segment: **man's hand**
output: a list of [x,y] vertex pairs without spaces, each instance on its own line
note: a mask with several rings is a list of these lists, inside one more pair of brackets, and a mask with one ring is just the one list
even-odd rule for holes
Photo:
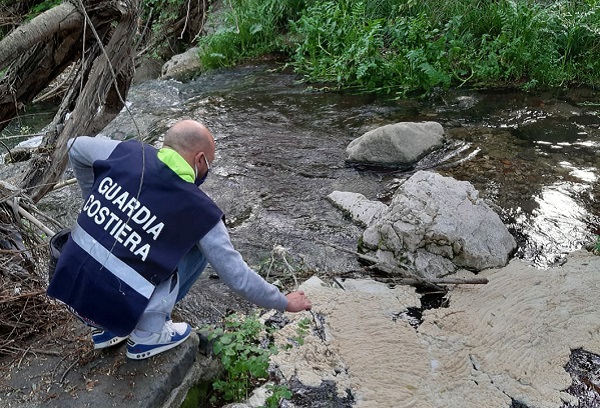
[[292,292],[286,295],[286,297],[288,300],[288,304],[285,310],[289,312],[298,312],[311,309],[312,305],[309,299],[305,295],[303,291],[299,291],[295,292]]

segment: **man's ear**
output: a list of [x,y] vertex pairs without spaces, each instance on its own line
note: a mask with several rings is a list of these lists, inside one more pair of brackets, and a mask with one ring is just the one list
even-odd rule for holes
[[201,161],[202,155],[205,153],[201,152],[198,152],[193,158],[194,165],[201,167]]

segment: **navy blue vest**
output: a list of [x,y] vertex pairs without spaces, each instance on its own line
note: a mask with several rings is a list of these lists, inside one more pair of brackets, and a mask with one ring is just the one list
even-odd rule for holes
[[193,184],[183,180],[165,164],[159,160],[155,149],[135,141],[127,141],[119,144],[108,159],[93,163],[94,183],[91,194],[85,201],[76,225],[62,251],[47,293],[67,304],[80,316],[117,335],[126,336],[132,331],[144,310],[155,287],[173,274],[180,259],[211,229],[223,218],[222,212],[210,198]]

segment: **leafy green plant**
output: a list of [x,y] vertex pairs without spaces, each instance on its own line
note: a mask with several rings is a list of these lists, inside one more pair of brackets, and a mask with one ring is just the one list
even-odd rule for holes
[[[218,329],[209,334],[209,341],[213,341],[213,353],[219,357],[225,370],[225,377],[213,381],[213,388],[217,394],[211,398],[215,400],[219,398],[225,401],[241,401],[247,398],[250,391],[268,378],[269,357],[277,352],[276,347],[272,345],[265,347],[261,346],[261,336],[265,335],[266,327],[259,320],[256,314],[244,318],[235,314],[225,318],[224,329]],[[274,386],[271,401],[277,401],[291,394],[285,386]]]
[[343,0],[319,2],[308,8],[299,20],[291,24],[291,34],[300,40],[294,54],[292,65],[310,81],[336,83],[339,87],[374,88],[382,86],[377,73],[382,71],[385,61],[380,52],[384,45],[384,18],[371,19],[367,17],[367,2]]
[[309,332],[310,324],[310,320],[307,316],[298,322],[298,326],[297,331],[298,336],[293,339],[300,345],[304,345],[304,339]]
[[184,0],[142,0],[142,16],[144,20],[151,21],[152,25],[151,29],[156,32],[164,31],[168,25],[178,18],[178,9],[184,4]]
[[268,408],[277,408],[281,400],[288,399],[292,398],[292,393],[287,386],[277,385],[268,385],[267,388],[270,392],[270,395],[267,397],[265,406]]
[[285,53],[289,58],[289,65],[307,81],[341,89],[395,93],[401,97],[413,92],[427,93],[455,86],[511,85],[530,90],[574,84],[600,85],[600,2],[596,0],[578,2],[551,0],[509,0],[487,1],[450,0],[442,2],[421,2],[413,0],[281,0],[226,0],[229,10],[225,15],[225,23],[216,33],[201,40],[202,58],[206,66],[226,66],[270,52]]
[[212,67],[231,66],[241,61],[269,53],[282,51],[286,46],[283,36],[288,19],[293,18],[303,8],[304,0],[225,0],[222,6],[226,8],[221,17],[222,21],[219,29],[210,36],[200,38],[199,43],[201,50],[200,57],[205,67]]

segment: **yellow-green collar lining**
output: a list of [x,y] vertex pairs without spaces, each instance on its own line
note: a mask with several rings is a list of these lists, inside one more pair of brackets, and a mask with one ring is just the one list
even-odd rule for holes
[[161,148],[158,152],[158,159],[164,163],[170,168],[184,180],[188,182],[194,182],[195,177],[194,173],[194,169],[185,161],[181,155],[174,150],[169,148]]

